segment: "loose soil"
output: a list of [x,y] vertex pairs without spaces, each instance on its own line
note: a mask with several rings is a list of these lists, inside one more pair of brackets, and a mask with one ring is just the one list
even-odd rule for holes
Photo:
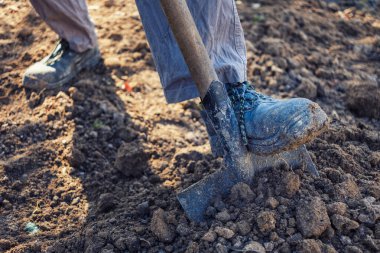
[[21,78],[25,68],[47,55],[54,46],[57,38],[35,13],[28,2],[0,0],[0,252],[99,252],[103,253],[120,252],[371,252],[380,252],[380,19],[378,5],[368,9],[364,1],[358,6],[330,2],[312,1],[237,1],[247,41],[249,78],[261,92],[281,98],[301,96],[317,101],[331,118],[331,128],[307,146],[322,176],[314,178],[303,168],[290,168],[285,165],[259,173],[251,185],[237,184],[226,198],[217,198],[207,210],[207,222],[196,224],[187,219],[176,198],[176,193],[222,167],[222,161],[212,157],[205,129],[201,121],[196,100],[173,105],[166,105],[152,58],[134,2],[127,0],[89,0],[89,8],[97,29],[100,47],[104,61],[92,70],[84,71],[74,80],[57,91],[32,92],[21,87]]

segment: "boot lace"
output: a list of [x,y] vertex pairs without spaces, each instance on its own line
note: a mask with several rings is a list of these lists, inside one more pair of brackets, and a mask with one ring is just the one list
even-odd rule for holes
[[226,84],[228,94],[231,100],[234,109],[237,114],[239,127],[244,145],[248,145],[248,140],[246,132],[244,115],[244,111],[249,108],[253,108],[256,101],[259,100],[266,100],[270,99],[270,98],[257,92],[253,86],[249,82],[245,81],[244,82],[230,83]]

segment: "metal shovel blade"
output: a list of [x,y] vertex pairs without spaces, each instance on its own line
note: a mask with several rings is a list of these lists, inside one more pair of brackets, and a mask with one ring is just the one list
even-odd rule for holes
[[[236,174],[236,168],[228,167],[228,163],[226,163],[227,168],[216,172],[208,176],[179,193],[177,197],[186,214],[192,221],[201,222],[205,220],[205,212],[206,210],[218,196],[226,196],[234,185],[242,181],[247,181],[247,178],[243,179]],[[273,156],[258,156],[251,153],[250,158],[252,162],[251,173],[248,173],[253,177],[255,173],[271,168],[276,167],[283,163],[287,163],[291,167],[305,166],[313,175],[317,176],[319,175],[313,162],[304,145],[301,145],[298,149],[281,153]]]

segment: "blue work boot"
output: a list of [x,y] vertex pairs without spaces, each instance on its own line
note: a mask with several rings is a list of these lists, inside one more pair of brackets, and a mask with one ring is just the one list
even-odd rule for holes
[[[328,118],[324,111],[315,103],[307,99],[301,98],[297,98],[280,100],[269,97],[259,93],[247,82],[242,83],[226,84],[226,88],[238,121],[243,141],[247,145],[248,150],[258,155],[270,155],[293,149],[312,140],[324,130],[328,127]],[[211,121],[203,110],[201,114],[205,122],[213,154],[217,157],[223,156],[223,148],[213,127]]]
[[77,75],[82,69],[94,67],[100,61],[100,54],[98,48],[88,49],[87,51],[80,53],[73,51],[69,46],[68,42],[63,39],[62,38],[53,51],[45,58],[29,67],[24,74],[22,84],[25,87],[32,89],[53,89],[61,86]]

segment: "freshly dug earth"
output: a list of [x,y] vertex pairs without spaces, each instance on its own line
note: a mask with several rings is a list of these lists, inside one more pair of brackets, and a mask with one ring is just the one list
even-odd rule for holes
[[380,61],[380,19],[378,10],[358,9],[320,1],[239,1],[238,5],[247,40],[249,78],[261,92],[283,98],[299,96],[307,97],[319,103],[331,118],[331,128],[307,146],[321,174],[321,178],[314,178],[302,168],[290,168],[285,165],[258,174],[252,185],[237,184],[226,198],[217,198],[207,210],[207,221],[200,224],[190,223],[176,200],[176,193],[222,167],[222,160],[212,158],[205,130],[200,118],[197,101],[166,105],[134,1],[94,1],[89,1],[90,11],[95,22],[104,61],[92,70],[84,71],[73,81],[59,90],[34,92],[21,88],[21,79],[24,69],[47,54],[54,46],[56,37],[25,1],[0,1],[0,48],[0,252],[188,252],[380,252],[380,123],[379,119]]

